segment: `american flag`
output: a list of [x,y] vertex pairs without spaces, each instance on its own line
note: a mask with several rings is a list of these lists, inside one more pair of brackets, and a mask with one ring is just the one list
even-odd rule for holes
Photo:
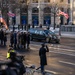
[[70,18],[69,17],[68,13],[62,12],[60,9],[58,15],[61,15],[65,16],[66,19]]
[[15,16],[15,14],[11,12],[9,12],[8,14],[7,12],[8,16],[13,17]]
[[0,16],[0,22],[4,24],[5,28],[8,29],[7,23],[6,22],[3,18],[3,17]]

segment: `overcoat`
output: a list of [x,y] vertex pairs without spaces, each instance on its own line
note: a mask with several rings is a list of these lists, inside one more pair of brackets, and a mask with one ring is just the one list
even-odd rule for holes
[[46,54],[47,50],[43,47],[41,47],[39,51],[40,61],[40,65],[47,65],[47,61]]

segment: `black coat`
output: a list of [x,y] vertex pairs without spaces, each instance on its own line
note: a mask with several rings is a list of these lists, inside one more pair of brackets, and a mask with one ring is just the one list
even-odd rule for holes
[[14,41],[14,37],[12,32],[10,35],[10,43],[12,43],[13,45]]
[[30,34],[27,34],[26,36],[26,40],[27,44],[30,44]]
[[41,47],[39,51],[40,61],[40,65],[47,65],[47,63],[46,52],[48,52],[48,50],[46,48],[42,47]]

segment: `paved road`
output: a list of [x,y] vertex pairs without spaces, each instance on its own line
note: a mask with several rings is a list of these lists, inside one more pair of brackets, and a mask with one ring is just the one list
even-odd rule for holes
[[[49,49],[50,49],[49,53],[47,53],[48,62],[48,66],[47,64],[46,69],[48,70],[55,75],[75,75],[75,69],[74,71],[75,67],[75,59],[74,61],[75,55],[75,50],[72,48],[68,49],[67,47],[60,45],[54,45],[52,46],[48,44]],[[31,47],[32,51],[31,50],[28,56],[26,56],[26,59],[28,59],[26,62],[30,64],[37,64],[35,65],[39,66],[39,58],[38,53],[39,45],[33,45],[32,43]]]
[[[51,72],[52,75],[75,75],[75,40],[73,39],[64,39],[60,40],[63,41],[59,44],[49,44],[47,43],[48,46],[50,50],[48,54],[47,52],[48,64],[46,67],[46,71],[47,69],[50,73]],[[31,42],[30,48],[32,49],[30,51],[26,51],[22,50],[24,51],[20,50],[22,51],[18,50],[18,53],[19,51],[22,55],[23,53],[26,57],[25,56],[26,60],[25,63],[30,65],[31,64],[35,64],[37,67],[41,65],[38,64],[40,63],[39,60],[38,51],[40,47],[41,42]],[[1,56],[0,60],[6,59],[5,58],[8,47],[5,48],[0,48],[0,58]],[[9,46],[9,41],[8,43]],[[9,38],[7,39],[9,40]]]

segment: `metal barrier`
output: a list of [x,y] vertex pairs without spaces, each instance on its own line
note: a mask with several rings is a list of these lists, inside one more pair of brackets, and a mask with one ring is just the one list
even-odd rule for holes
[[61,31],[70,32],[75,32],[75,25],[61,25]]

